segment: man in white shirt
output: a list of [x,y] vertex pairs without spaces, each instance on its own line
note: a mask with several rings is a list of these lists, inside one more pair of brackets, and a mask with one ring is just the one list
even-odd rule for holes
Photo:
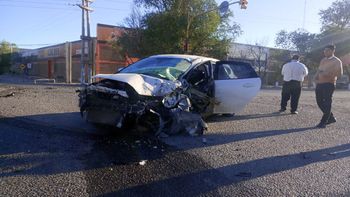
[[283,113],[286,109],[288,100],[290,99],[291,101],[290,105],[291,107],[291,113],[294,114],[298,114],[297,107],[298,109],[298,104],[301,92],[301,88],[304,77],[308,74],[308,70],[306,66],[303,64],[299,62],[300,55],[293,55],[292,60],[289,62],[283,65],[282,72],[284,83],[282,89],[281,107],[279,111]]

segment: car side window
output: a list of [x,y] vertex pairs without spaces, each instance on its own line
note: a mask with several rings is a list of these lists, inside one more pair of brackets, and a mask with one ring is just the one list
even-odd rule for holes
[[227,80],[236,79],[253,78],[257,77],[257,75],[253,68],[247,63],[235,62],[220,62],[220,63],[216,65],[216,74],[215,79],[218,80]]
[[208,68],[206,67],[209,67],[205,64],[203,64],[199,66],[195,69],[201,71],[201,73],[202,71],[205,76],[206,77],[210,76],[209,75]]
[[209,72],[209,67],[207,63],[200,65],[195,68],[189,73],[188,80],[191,84],[196,85],[202,82],[207,80],[210,77]]
[[225,64],[224,64],[218,68],[218,79],[224,80],[231,79],[237,79],[237,77],[234,73],[230,66],[231,65]]

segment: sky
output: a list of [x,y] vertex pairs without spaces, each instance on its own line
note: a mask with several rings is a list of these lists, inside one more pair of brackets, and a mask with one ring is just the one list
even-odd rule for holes
[[[15,44],[21,48],[38,48],[50,45],[71,41],[79,40],[81,33],[81,9],[75,5],[80,4],[82,0],[0,0],[0,41],[5,40]],[[235,42],[250,44],[258,44],[270,47],[274,47],[275,35],[282,30],[293,31],[299,28],[303,28],[312,33],[319,33],[321,25],[318,11],[326,9],[336,0],[248,0],[248,9],[241,9],[237,4],[231,5],[230,9],[234,12],[234,16],[233,20],[239,24],[243,31],[242,35],[237,38]],[[94,10],[90,15],[91,36],[96,36],[96,23],[104,24],[123,26],[124,19],[129,16],[133,7],[133,0],[94,0],[91,6]],[[219,5],[222,0],[215,0]]]

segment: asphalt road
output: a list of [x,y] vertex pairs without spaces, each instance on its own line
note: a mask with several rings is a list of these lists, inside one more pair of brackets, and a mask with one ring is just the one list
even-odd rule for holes
[[256,98],[240,113],[233,117],[216,117],[208,120],[209,130],[201,137],[179,136],[157,139],[151,136],[125,132],[116,134],[92,135],[94,128],[82,121],[78,112],[76,86],[58,86],[7,84],[1,83],[0,88],[0,196],[218,196],[350,196],[350,139],[349,135],[350,91],[335,91],[333,110],[338,122],[323,129],[314,128],[322,116],[316,105],[313,91],[304,90],[300,99],[299,115],[292,115],[287,112],[281,114],[275,113],[279,108],[280,90],[262,90]]

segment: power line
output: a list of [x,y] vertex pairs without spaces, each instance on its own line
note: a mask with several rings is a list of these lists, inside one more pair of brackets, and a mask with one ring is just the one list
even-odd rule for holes
[[51,9],[66,10],[68,9],[73,10],[70,8],[66,8],[60,7],[62,8],[54,7],[50,7],[34,6],[26,6],[14,5],[4,4],[0,4],[0,6],[8,7],[12,7],[25,8],[41,9]]
[[111,10],[122,11],[126,11],[128,10],[115,8],[101,7],[97,7],[91,6],[94,8],[100,9]]
[[54,1],[50,2],[47,0],[45,2],[36,0],[29,0],[31,1],[23,0],[0,0],[0,2],[9,2],[14,3],[18,2],[25,3],[34,3],[49,4],[57,4],[68,3],[72,3],[75,1],[65,1],[61,0],[59,1]]
[[54,26],[56,27],[61,24],[63,23],[67,24],[67,21],[70,22],[75,21],[73,20],[67,20],[68,17],[71,18],[71,17],[74,12],[72,11],[68,12],[64,12],[60,15],[56,15],[56,17],[51,19],[51,22],[48,22],[43,25],[41,25],[38,29],[37,27],[34,31],[40,32],[41,33],[46,32],[50,28]]
[[128,0],[130,1],[126,0],[118,0],[120,1],[116,0],[112,0],[114,1],[108,0],[98,0],[100,1],[104,1],[109,3],[118,4],[122,3],[125,4],[129,4],[133,2],[133,0]]
[[[68,10],[73,10],[72,7],[76,5],[75,4],[67,3],[68,4],[64,4],[58,5],[60,4],[54,4],[63,7],[55,7],[49,6],[51,7],[43,6],[32,6],[18,5],[4,4],[0,4],[0,6],[9,7],[27,8],[40,9],[50,9],[65,10],[70,9]],[[127,10],[123,9],[114,8],[104,7],[94,7],[93,5],[93,8],[105,10],[109,10],[122,11],[127,12]],[[1,0],[0,3],[2,3]]]
[[68,2],[64,3],[63,2],[61,3],[46,2],[32,1],[15,0],[14,0],[0,0],[1,3],[17,3],[24,4],[22,3],[27,4],[33,4],[48,5],[66,5],[70,4]]
[[23,44],[11,43],[16,45],[19,46],[43,46],[56,45],[61,43],[48,43],[34,44]]

